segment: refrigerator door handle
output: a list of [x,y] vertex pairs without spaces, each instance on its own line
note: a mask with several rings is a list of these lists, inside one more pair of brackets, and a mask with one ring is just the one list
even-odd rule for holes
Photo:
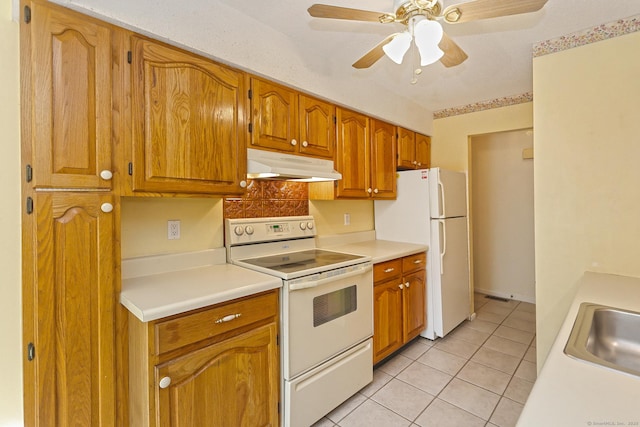
[[442,246],[441,244],[442,249],[440,255],[441,260],[440,261],[440,274],[444,276],[444,257],[446,253],[446,244],[447,240],[446,233],[446,224],[444,220],[440,220],[439,223],[442,227]]
[[442,212],[439,212],[441,217],[446,217],[445,210],[444,186],[440,179],[440,175],[438,175],[438,193],[440,201],[440,209],[438,209]]

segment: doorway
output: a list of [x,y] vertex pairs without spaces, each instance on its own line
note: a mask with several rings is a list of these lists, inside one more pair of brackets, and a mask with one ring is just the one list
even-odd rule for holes
[[533,129],[525,129],[479,135],[470,137],[470,207],[472,274],[475,291],[493,296],[535,303],[534,207],[533,164]]

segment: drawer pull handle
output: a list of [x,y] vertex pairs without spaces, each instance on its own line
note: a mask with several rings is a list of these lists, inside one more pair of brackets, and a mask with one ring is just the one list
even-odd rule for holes
[[421,259],[417,259],[412,263],[416,264],[420,264],[422,261]]
[[389,273],[394,271],[396,269],[394,268],[388,268],[384,270],[385,273]]
[[231,321],[240,317],[242,315],[239,313],[235,314],[231,314],[223,317],[215,321],[216,324],[219,324]]
[[159,380],[159,387],[163,389],[167,388],[171,383],[171,378],[167,376],[164,377]]

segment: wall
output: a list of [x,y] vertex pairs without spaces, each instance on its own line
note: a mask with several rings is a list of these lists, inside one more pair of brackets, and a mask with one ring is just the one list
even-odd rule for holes
[[[315,217],[318,234],[323,236],[330,235],[374,230],[375,225],[374,216],[374,206],[373,201],[365,200],[362,201],[354,200],[322,201],[309,201],[309,214]],[[350,218],[350,225],[344,225],[344,214],[349,214]]]
[[2,141],[0,145],[0,196],[3,200],[0,204],[0,233],[2,240],[0,247],[0,269],[2,276],[0,291],[0,363],[3,372],[0,388],[0,426],[17,426],[22,424],[22,388],[21,303],[20,208],[22,204],[20,193],[19,121],[19,25],[11,20],[12,9],[10,0],[0,0],[0,129],[2,129]]
[[543,362],[565,316],[576,289],[575,283],[585,270],[640,277],[640,228],[637,223],[640,216],[640,102],[640,57],[637,53],[640,45],[640,31],[623,36],[560,52],[534,58],[535,176],[535,241],[536,249],[537,345],[538,361]]
[[533,145],[533,133],[531,129],[478,135],[471,138],[471,162],[472,202],[474,287],[477,292],[535,303],[534,213],[533,159],[523,159],[523,149],[531,149]]
[[[148,255],[189,251],[195,251],[222,247],[224,234],[223,228],[222,199],[218,198],[122,198],[122,212],[121,225],[122,243],[121,241],[122,258],[129,258]],[[168,220],[181,220],[181,238],[177,240],[168,240]]]
[[469,154],[468,149],[470,136],[495,132],[529,128],[533,127],[533,102],[527,102],[519,104],[448,117],[434,120],[434,131],[432,139],[432,166],[461,171],[469,171]]

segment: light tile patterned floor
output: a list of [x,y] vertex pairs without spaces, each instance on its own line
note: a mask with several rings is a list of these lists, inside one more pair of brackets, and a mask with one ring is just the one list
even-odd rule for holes
[[535,337],[535,305],[512,300],[505,302],[486,298],[476,293],[475,300],[476,320],[466,321],[444,338],[433,341],[421,338],[415,340],[397,354],[375,368],[373,382],[318,422],[313,427],[383,427],[429,426],[449,427],[470,426],[505,427],[514,426],[536,378]]

